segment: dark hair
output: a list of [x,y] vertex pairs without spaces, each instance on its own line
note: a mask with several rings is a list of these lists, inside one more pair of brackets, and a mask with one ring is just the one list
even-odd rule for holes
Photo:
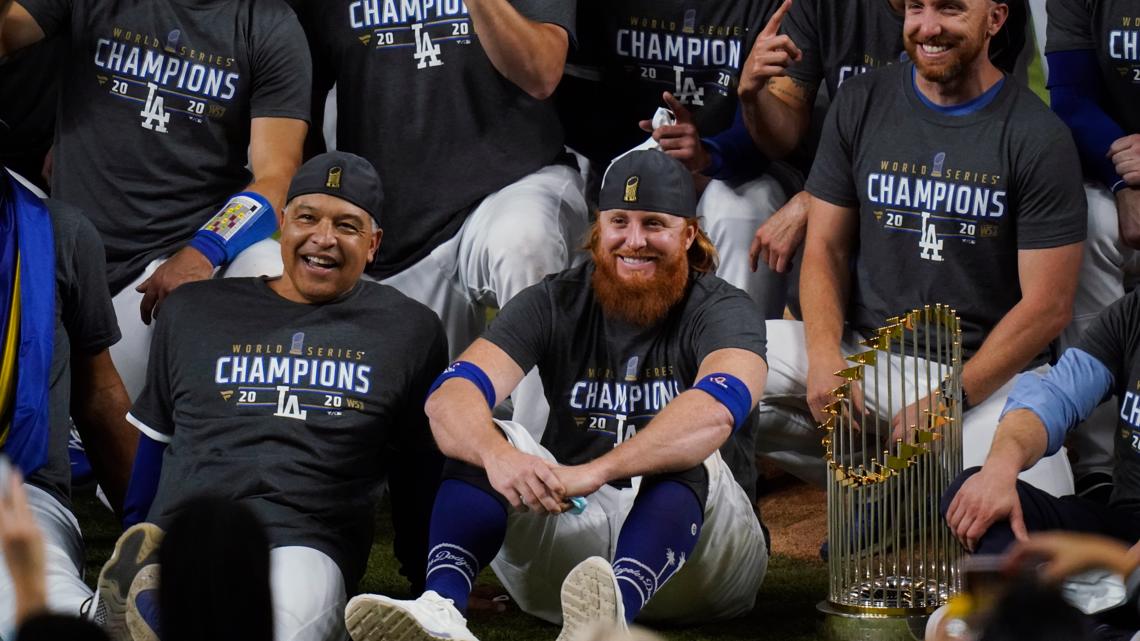
[[66,616],[55,614],[40,614],[27,619],[20,627],[17,634],[18,641],[57,641],[65,639],[69,641],[109,641],[107,634],[99,627],[91,622],[71,616]]
[[165,641],[273,641],[273,624],[269,576],[269,542],[264,528],[250,509],[241,504],[214,497],[205,496],[192,499],[183,505],[171,523],[158,555],[161,566],[159,597],[161,639]]

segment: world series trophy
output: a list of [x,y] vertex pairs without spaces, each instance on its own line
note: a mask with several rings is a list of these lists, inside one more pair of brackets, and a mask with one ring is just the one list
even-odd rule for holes
[[[830,593],[819,609],[828,614],[824,636],[835,639],[867,638],[886,639],[921,639],[926,617],[961,588],[960,547],[939,513],[939,498],[962,469],[961,326],[954,309],[934,304],[888,320],[888,324],[862,343],[868,350],[846,357],[855,365],[836,373],[846,381],[832,392],[835,400],[825,408],[824,443],[829,474],[827,487]],[[859,390],[867,397],[866,412],[860,410]],[[901,414],[898,426],[891,418]]]

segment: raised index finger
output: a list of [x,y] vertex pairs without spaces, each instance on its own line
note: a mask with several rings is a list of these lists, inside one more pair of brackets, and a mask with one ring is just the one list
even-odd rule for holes
[[792,0],[785,0],[770,19],[765,27],[759,35],[761,37],[771,37],[778,34],[783,19],[790,9],[792,5]]

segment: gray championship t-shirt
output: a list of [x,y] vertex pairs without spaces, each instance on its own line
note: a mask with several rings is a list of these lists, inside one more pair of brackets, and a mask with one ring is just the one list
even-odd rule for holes
[[594,268],[591,260],[581,266],[550,276],[519,294],[504,307],[484,337],[502,349],[526,372],[537,365],[551,411],[541,443],[564,465],[582,464],[601,456],[643,428],[677,395],[692,387],[703,358],[720,349],[739,348],[766,357],[766,337],[763,316],[746,294],[715,276],[693,274],[687,294],[658,325],[643,329],[606,316],[594,296],[591,280]]
[[[293,0],[309,37],[315,66],[315,88],[320,101],[334,81],[337,86],[337,148],[360,155],[372,162],[384,183],[385,201],[382,221],[386,239],[368,273],[377,278],[387,277],[415,263],[456,233],[470,212],[486,196],[555,161],[562,150],[563,135],[553,104],[534,99],[495,70],[482,46],[464,4],[456,0]],[[529,19],[560,26],[572,35],[576,0],[511,0],[511,4]]]
[[70,363],[77,357],[93,355],[108,348],[119,340],[120,334],[106,281],[102,246],[93,227],[80,211],[61,202],[49,199],[45,202],[52,216],[56,269],[55,324],[49,395],[49,446],[47,463],[28,478],[28,482],[50,494],[65,506],[70,506],[71,473],[68,446],[71,423],[72,373]]
[[432,380],[446,367],[447,343],[437,315],[391,288],[363,281],[336,301],[322,305],[304,305],[281,298],[262,279],[224,279],[183,285],[166,300],[152,343],[147,382],[128,418],[148,436],[169,443],[164,455],[161,480],[147,520],[164,527],[185,500],[202,491],[245,503],[259,516],[274,546],[302,545],[325,552],[339,565],[348,585],[354,585],[363,572],[372,538],[373,492],[384,475],[382,458],[387,448],[432,442],[422,404]]
[[151,260],[176,251],[234,194],[242,190],[252,179],[246,168],[251,118],[270,117],[309,119],[311,65],[302,30],[291,10],[280,0],[19,0],[47,34],[68,34],[72,46],[63,71],[54,157],[53,195],[79,207],[94,221],[106,247],[109,283],[114,294],[137,277]]
[[[1068,129],[1033,93],[1007,78],[991,103],[968,115],[954,116],[939,113],[919,100],[914,84],[912,63],[884,68],[850,80],[831,107],[806,191],[830,204],[858,209],[859,225],[847,322],[864,334],[884,325],[886,319],[927,304],[943,303],[956,309],[963,323],[963,354],[972,357],[992,328],[1021,298],[1017,259],[1019,250],[1050,248],[1084,240],[1086,227],[1086,208],[1075,147]],[[1044,363],[1044,352],[1033,363]]]
[[598,81],[565,76],[557,94],[569,146],[604,166],[614,157],[643,142],[648,136],[637,124],[652,117],[658,107],[665,107],[661,93],[669,91],[692,112],[701,136],[715,135],[730,127],[738,104],[737,92],[740,72],[756,37],[777,5],[776,0],[584,0],[579,3],[577,30],[579,46],[568,61],[599,73]]
[[[903,16],[892,9],[889,0],[795,0],[781,27],[781,32],[790,36],[803,53],[802,59],[788,68],[788,75],[814,88],[824,83],[830,96],[835,96],[838,89],[847,79],[870,70],[897,62],[906,57],[903,41]],[[1010,3],[1010,18],[990,44],[990,59],[1005,72],[1013,72],[1015,62],[1025,42],[1026,14],[1023,0],[1015,0]]]
[[1140,293],[1133,291],[1106,308],[1085,331],[1075,347],[1095,357],[1110,370],[1115,384],[1110,392],[1120,403],[1114,457],[1114,485],[1109,504],[1127,513],[1140,514]]
[[1140,133],[1140,2],[1132,0],[1047,0],[1048,19],[1046,53],[1080,50],[1095,50],[1105,93],[1104,97],[1098,101],[1106,113],[1128,133]]

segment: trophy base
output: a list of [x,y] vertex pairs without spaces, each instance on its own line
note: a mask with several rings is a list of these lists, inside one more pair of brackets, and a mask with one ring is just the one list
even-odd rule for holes
[[825,599],[817,605],[817,609],[824,614],[821,638],[826,641],[923,641],[927,621],[930,615],[919,612],[908,614],[894,614],[858,613],[844,609],[840,609]]

